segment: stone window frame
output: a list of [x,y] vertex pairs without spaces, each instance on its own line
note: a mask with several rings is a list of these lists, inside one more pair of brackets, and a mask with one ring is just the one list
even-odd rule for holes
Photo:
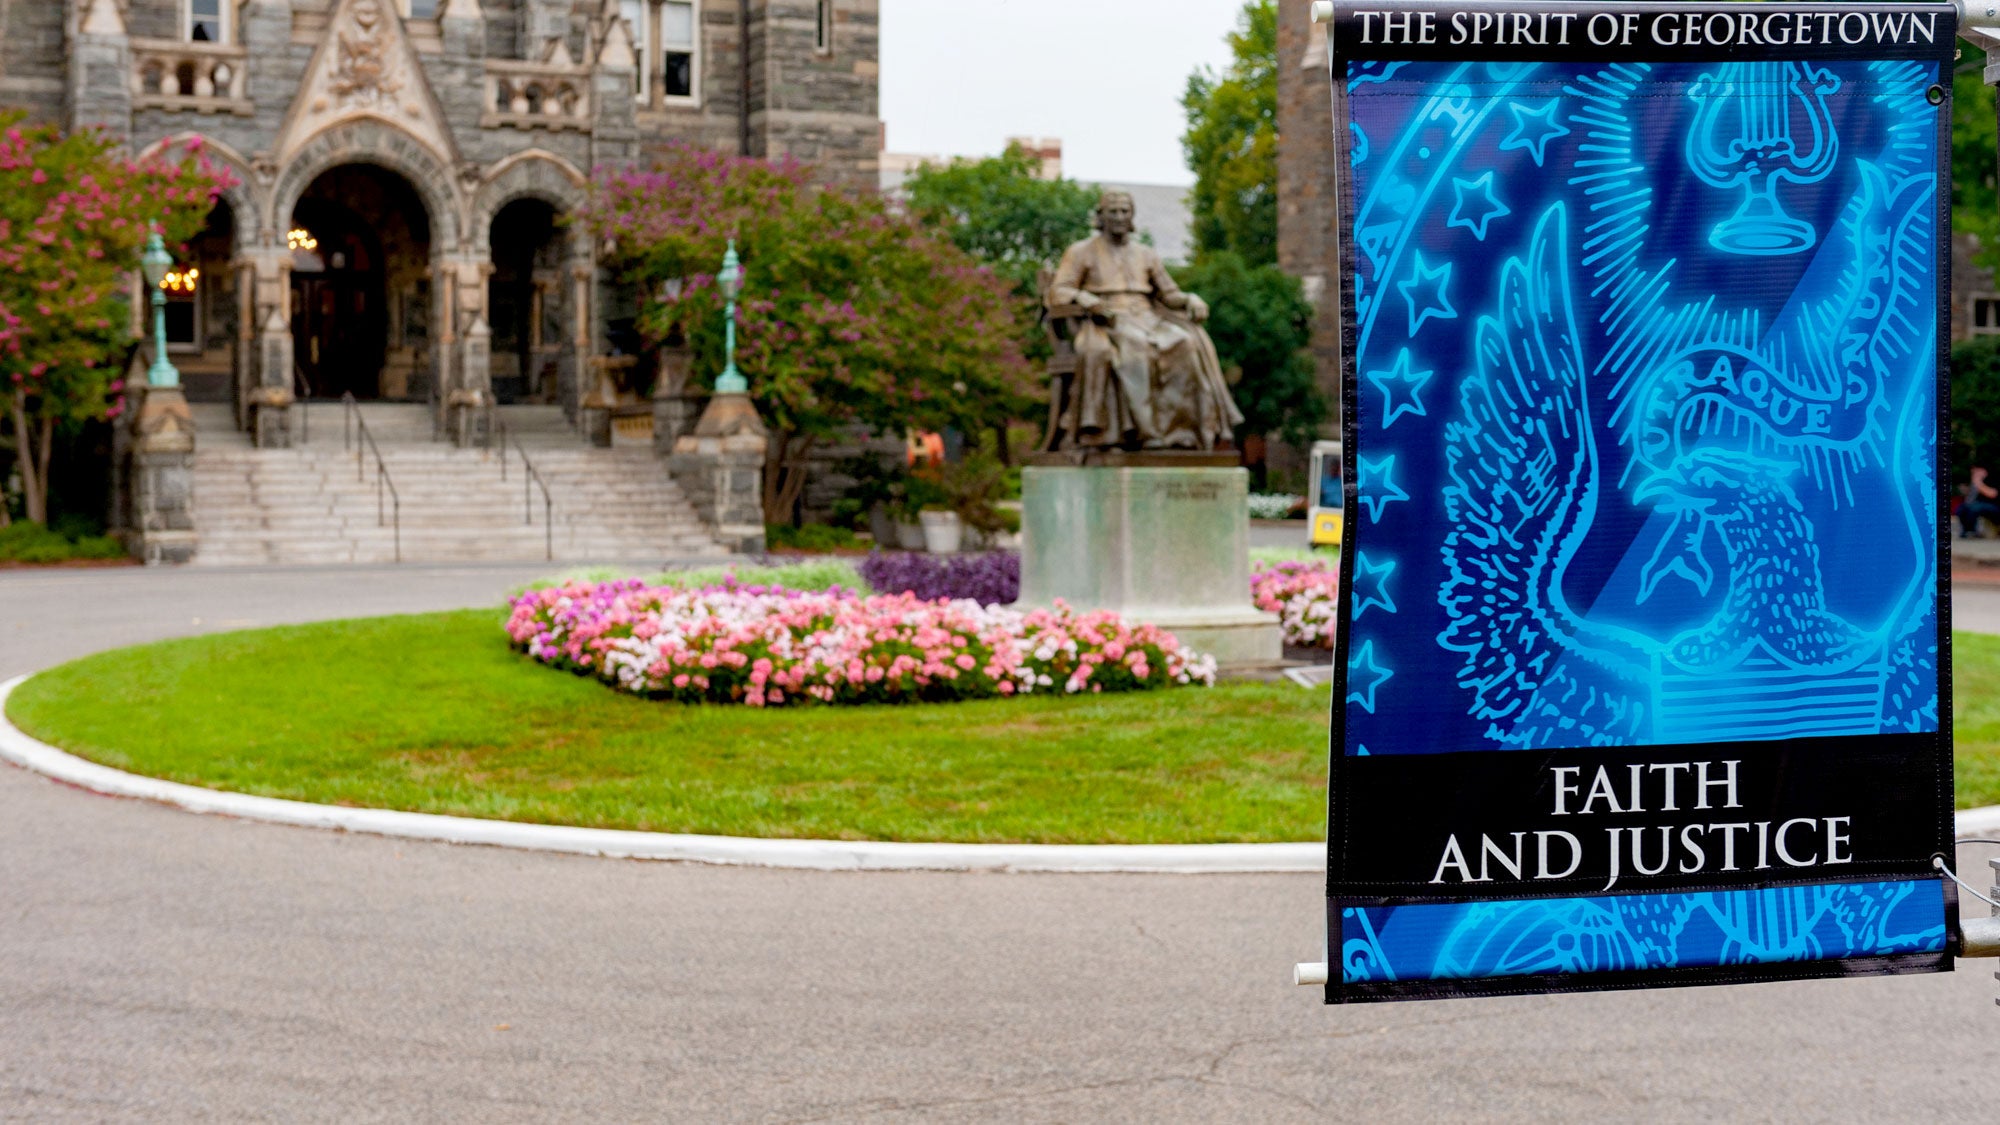
[[[647,67],[660,73],[662,80],[659,86],[658,104],[675,108],[700,107],[704,58],[702,0],[651,0],[656,41],[646,55]],[[685,3],[689,10],[690,41],[685,44],[668,44],[665,39],[665,21],[657,10],[669,3]],[[675,95],[667,93],[665,87],[665,62],[670,51],[689,55],[689,94]]]
[[[236,0],[216,0],[217,20],[221,29],[219,37],[212,42],[221,45],[232,45],[236,42],[235,12]],[[180,20],[180,37],[183,42],[196,42],[193,37],[195,21],[194,0],[180,0],[178,5]]]
[[[1991,335],[2000,334],[2000,293],[1989,291],[1976,291],[1968,294],[1966,306],[1968,335]],[[1981,305],[1986,304],[1989,315],[1987,324],[1980,324]]]
[[823,57],[830,57],[834,52],[834,0],[816,0],[815,19],[815,53]]
[[[703,102],[702,85],[705,51],[702,0],[621,0],[619,18],[626,20],[638,60],[638,75],[634,92],[636,101],[642,109],[674,109],[699,108]],[[662,10],[668,3],[687,3],[690,15],[691,43],[671,45],[665,41],[666,23]],[[670,51],[689,55],[689,95],[676,95],[666,92],[665,69],[667,56]],[[639,12],[641,26],[632,26],[632,11]]]

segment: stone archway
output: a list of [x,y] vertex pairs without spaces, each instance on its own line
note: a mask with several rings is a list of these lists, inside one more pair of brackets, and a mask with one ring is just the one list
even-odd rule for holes
[[300,236],[288,241],[290,269],[290,325],[300,392],[324,399],[352,393],[357,399],[429,400],[435,375],[432,351],[432,239],[430,219],[412,183],[377,164],[339,164],[316,177],[293,205],[290,223]]
[[[194,318],[203,343],[195,358],[182,360],[191,398],[232,402],[239,428],[246,424],[248,395],[257,382],[257,256],[268,243],[266,183],[249,160],[229,145],[195,131],[168,135],[146,146],[137,156],[142,160],[175,148],[189,150],[229,174],[205,231],[191,244],[192,265],[200,271],[192,297],[199,307]],[[210,376],[222,375],[219,386]]]
[[[267,406],[278,407],[290,403],[295,343],[291,337],[290,251],[282,245],[300,202],[314,182],[333,169],[349,165],[371,165],[407,183],[422,207],[428,228],[427,290],[419,318],[399,308],[391,314],[397,324],[424,322],[422,369],[430,373],[413,388],[434,402],[441,426],[447,404],[468,392],[474,400],[485,401],[487,381],[482,273],[477,259],[465,245],[464,203],[450,159],[410,133],[376,117],[358,117],[330,126],[297,146],[271,186],[265,219],[279,246],[271,267],[282,275],[274,279],[275,303],[260,306],[259,349],[264,376],[260,396]],[[258,423],[259,440],[263,442],[266,426]]]
[[589,240],[562,226],[560,220],[575,213],[587,200],[588,180],[577,168],[553,154],[533,149],[496,164],[475,195],[469,236],[489,268],[487,312],[492,334],[492,387],[498,402],[557,402],[573,415],[577,401],[580,364],[592,351],[592,257]]

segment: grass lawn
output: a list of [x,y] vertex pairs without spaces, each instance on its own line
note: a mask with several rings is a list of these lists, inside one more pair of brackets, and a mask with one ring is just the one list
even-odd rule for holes
[[598,827],[779,837],[1059,843],[1269,842],[1323,839],[1327,690],[1247,684],[1077,698],[1035,698],[905,707],[819,707],[770,710],[648,702],[531,662],[508,649],[497,609],[316,624],[178,640],[95,655],[36,676],[13,695],[8,716],[31,735],[95,761],[139,773],[232,791],[318,802]]
[[[299,800],[584,826],[780,837],[905,840],[1156,843],[1323,839],[1327,692],[1284,685],[1229,684],[1213,689],[899,707],[820,707],[772,710],[649,703],[532,663],[508,650],[492,610],[327,623],[179,640],[96,655],[37,676],[13,695],[9,716],[32,735],[106,765],[192,784]],[[2000,803],[2000,637],[1957,634],[1957,794],[1960,807]]]

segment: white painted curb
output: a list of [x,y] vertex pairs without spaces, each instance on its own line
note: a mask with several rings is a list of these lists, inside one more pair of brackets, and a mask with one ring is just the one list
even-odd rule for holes
[[[0,760],[93,792],[158,802],[189,811],[285,825],[348,831],[399,838],[622,858],[819,870],[917,870],[1103,873],[1272,873],[1324,871],[1325,848],[1322,843],[1176,845],[1049,845],[864,842],[750,838],[593,829],[324,805],[231,793],[139,776],[86,761],[29,737],[4,717],[5,705],[13,690],[30,677],[23,675],[0,683]],[[1955,827],[1958,836],[2000,836],[2000,805],[1959,811]]]
[[190,811],[293,826],[343,830],[400,838],[612,857],[821,870],[934,870],[1012,872],[1260,873],[1324,871],[1325,848],[1322,843],[1174,845],[1042,845],[864,842],[748,838],[606,830],[323,805],[225,792],[143,777],[91,763],[29,737],[4,718],[6,700],[27,675],[0,682],[0,760],[97,793],[155,801]]

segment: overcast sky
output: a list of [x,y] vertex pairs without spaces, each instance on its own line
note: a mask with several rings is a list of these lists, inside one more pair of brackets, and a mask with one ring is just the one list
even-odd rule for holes
[[1222,66],[1229,58],[1224,35],[1233,28],[1243,0],[880,0],[881,113],[889,152],[974,156],[996,154],[1010,135],[1062,138],[1065,175],[1086,181],[1191,184],[1178,141],[1185,122],[1180,101],[1188,75],[1201,65]]

